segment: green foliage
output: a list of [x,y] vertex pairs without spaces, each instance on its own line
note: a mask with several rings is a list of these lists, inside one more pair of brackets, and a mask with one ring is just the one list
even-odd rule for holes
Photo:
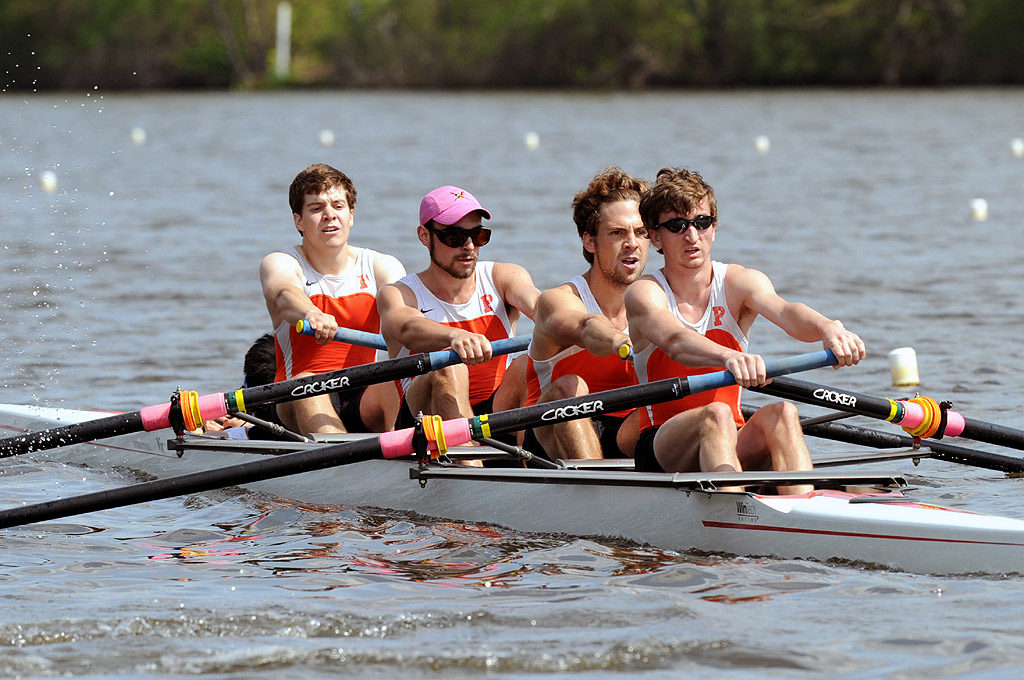
[[[1024,82],[1024,2],[1014,0],[551,0],[293,0],[290,85],[341,87],[529,87],[636,88],[659,86],[719,87],[811,84],[872,85]],[[4,90],[77,88],[144,89],[167,87],[262,87],[277,84],[271,76],[278,0],[5,0],[0,5],[0,60]]]

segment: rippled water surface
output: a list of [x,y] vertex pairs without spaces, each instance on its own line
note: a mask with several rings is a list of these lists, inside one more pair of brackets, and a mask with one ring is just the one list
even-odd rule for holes
[[[894,396],[885,354],[900,345],[917,349],[924,393],[951,400],[969,417],[1023,427],[1020,230],[1024,227],[1024,159],[1011,154],[1011,139],[1024,136],[1024,90],[953,91],[588,94],[323,93],[180,95],[0,95],[0,401],[117,410],[163,402],[178,385],[206,394],[238,385],[243,351],[268,325],[256,279],[261,255],[294,243],[286,192],[294,173],[313,162],[330,162],[351,174],[359,191],[353,242],[393,253],[412,271],[426,266],[426,253],[414,236],[419,196],[448,182],[469,187],[494,215],[490,257],[523,263],[543,288],[584,268],[568,202],[595,172],[612,163],[648,178],[666,164],[695,167],[715,186],[722,215],[715,256],[764,270],[782,293],[841,319],[865,338],[872,356],[859,367],[814,378],[864,392]],[[323,507],[231,489],[0,531],[0,676],[295,678],[324,677],[681,677],[1016,678],[1024,671],[1023,583],[1020,576],[937,577],[897,573],[863,566],[666,552],[635,544],[523,533],[343,505]],[[1022,480],[929,460],[899,463],[925,501],[1024,518]],[[138,481],[133,472],[60,465],[39,456],[3,462],[3,507],[78,494]],[[812,349],[757,324],[751,346],[775,358]],[[849,445],[814,441],[816,455],[850,451]],[[972,220],[971,200],[987,200],[988,220]],[[41,189],[42,172],[55,173],[56,191]],[[771,150],[758,154],[753,140],[767,135]],[[334,131],[333,146],[318,143],[320,130]],[[529,131],[541,139],[536,150],[523,144]],[[144,144],[133,143],[132,128],[146,131]]]

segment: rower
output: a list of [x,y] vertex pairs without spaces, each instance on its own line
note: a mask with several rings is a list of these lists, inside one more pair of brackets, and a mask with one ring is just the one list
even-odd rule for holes
[[[625,306],[625,289],[642,275],[650,243],[637,206],[647,189],[644,182],[613,166],[600,173],[572,200],[573,219],[582,242],[583,257],[591,267],[585,272],[541,294],[527,364],[528,404],[541,403],[636,384],[632,363],[623,359],[631,350]],[[639,414],[633,410],[575,420],[530,430],[523,447],[540,453],[540,448],[533,444],[534,439],[551,459],[631,458],[638,434],[637,425]]]
[[404,404],[400,418],[407,421],[420,412],[448,419],[498,411],[520,405],[524,396],[520,381],[502,381],[511,360],[505,356],[492,358],[491,341],[513,336],[521,313],[533,319],[539,292],[528,273],[521,265],[478,260],[481,248],[488,243],[492,232],[481,223],[492,216],[469,191],[455,186],[443,186],[431,191],[421,199],[417,235],[431,257],[427,269],[381,288],[378,299],[382,331],[392,357],[450,348],[461,357],[462,363],[403,381]]
[[[723,472],[772,469],[778,471],[808,470],[813,468],[794,405],[778,401],[759,410],[745,423],[740,408],[740,388],[767,384],[764,358],[747,352],[750,327],[760,314],[797,340],[820,343],[835,354],[839,366],[855,365],[866,355],[863,341],[839,322],[827,318],[804,304],[789,302],[777,294],[769,278],[760,271],[711,260],[711,249],[717,232],[718,212],[714,191],[697,172],[676,168],[664,168],[640,203],[640,213],[653,244],[665,257],[665,267],[636,281],[626,293],[626,309],[635,352],[635,366],[640,384],[671,377],[682,377],[725,369],[733,374],[736,385],[646,407],[642,412],[635,462],[638,471],[696,471]],[[779,487],[785,493],[806,493],[811,486]]]
[[[377,334],[381,328],[375,300],[380,286],[392,283],[406,274],[403,265],[392,256],[349,244],[349,237],[354,224],[356,190],[348,175],[330,166],[317,163],[300,172],[289,187],[289,202],[301,243],[283,252],[270,253],[262,261],[260,273],[264,297],[274,331],[277,356],[275,382],[371,363],[379,358],[376,350],[333,341],[339,326]],[[397,388],[389,381],[343,395],[340,408],[333,407],[330,395],[325,394],[280,404],[277,412],[288,429],[303,433],[381,432],[393,430],[400,402]],[[294,327],[299,320],[316,332],[314,338],[298,333]]]

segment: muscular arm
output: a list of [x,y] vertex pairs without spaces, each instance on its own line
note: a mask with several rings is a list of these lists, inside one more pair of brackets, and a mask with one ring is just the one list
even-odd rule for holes
[[293,325],[300,320],[306,321],[316,332],[316,340],[320,345],[332,341],[338,326],[333,316],[318,309],[304,292],[302,272],[298,262],[292,257],[284,253],[276,252],[266,256],[261,263],[260,270],[261,283],[266,304],[274,329],[283,322]]
[[631,343],[628,334],[616,328],[604,314],[590,314],[582,301],[567,284],[542,292],[539,297],[533,339],[535,347],[534,354],[539,358],[548,358],[567,347],[575,345],[583,347],[596,356],[607,356],[618,352],[620,346]]
[[377,298],[378,311],[381,317],[381,329],[392,356],[396,355],[400,347],[404,346],[414,353],[438,350],[450,347],[455,350],[468,366],[490,360],[492,354],[490,344],[485,336],[436,322],[427,318],[417,307],[415,294],[401,282],[384,286],[379,290]]
[[649,279],[643,278],[630,285],[626,293],[626,306],[631,336],[635,347],[643,348],[653,343],[674,361],[691,367],[724,366],[730,357],[740,353],[715,342],[681,323],[669,308],[669,301],[658,283]]
[[829,319],[803,303],[790,302],[778,295],[768,277],[759,271],[737,267],[734,275],[732,265],[727,277],[727,285],[732,286],[741,294],[743,307],[749,309],[754,315],[760,314],[794,338],[804,342],[821,342],[824,349],[832,350],[838,360],[837,367],[857,364],[866,354],[864,343],[856,334],[847,330],[840,321]]
[[398,259],[391,255],[378,253],[374,259],[374,273],[378,286],[382,286],[386,284],[394,283],[406,275],[406,271],[403,265]]
[[527,270],[519,265],[508,263],[495,263],[493,269],[494,283],[506,304],[518,310],[532,320],[536,320],[538,299],[540,294]]

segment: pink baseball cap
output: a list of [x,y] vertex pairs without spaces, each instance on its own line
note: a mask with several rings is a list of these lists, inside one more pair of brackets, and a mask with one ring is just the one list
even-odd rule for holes
[[455,186],[446,185],[435,189],[428,193],[421,201],[419,215],[421,225],[426,225],[431,219],[443,225],[450,225],[454,224],[471,212],[478,210],[482,212],[485,218],[490,219],[491,215],[472,194],[465,190]]

